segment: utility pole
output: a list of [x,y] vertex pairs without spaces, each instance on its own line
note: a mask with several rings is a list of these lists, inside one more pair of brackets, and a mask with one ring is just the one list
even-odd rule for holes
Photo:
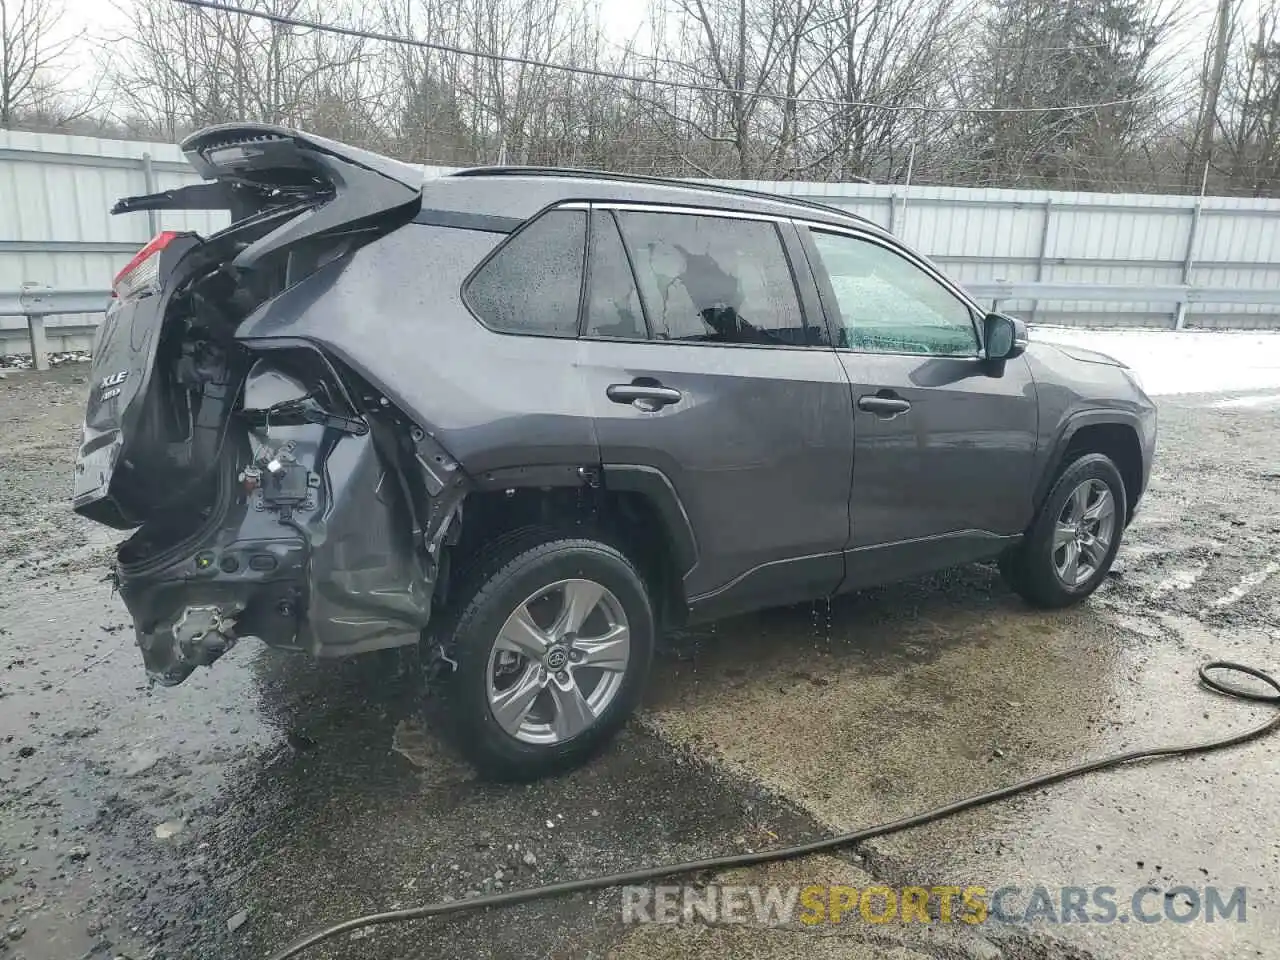
[[1218,0],[1213,51],[1206,87],[1203,93],[1201,114],[1198,121],[1196,143],[1187,168],[1188,179],[1201,169],[1205,167],[1207,178],[1207,167],[1211,160],[1216,114],[1225,68],[1231,29],[1233,0]]

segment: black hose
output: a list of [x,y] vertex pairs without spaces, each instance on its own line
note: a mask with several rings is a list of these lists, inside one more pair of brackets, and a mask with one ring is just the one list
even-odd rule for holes
[[[436,903],[353,918],[316,932],[272,956],[270,960],[289,960],[310,947],[341,934],[361,928],[519,904],[545,898],[653,881],[674,876],[728,869],[797,858],[835,849],[922,825],[1045,786],[1093,772],[1136,761],[1204,753],[1248,742],[1280,729],[1280,710],[1266,723],[1245,731],[1206,742],[1132,750],[1070,766],[888,823],[786,847],[641,868],[608,875],[578,879],[462,900]],[[1232,662],[1212,661],[1199,667],[1199,680],[1205,687],[1233,698],[1280,705],[1280,682],[1260,669]],[[1235,671],[1257,679],[1271,689],[1271,693],[1255,692],[1215,680],[1210,671]]]

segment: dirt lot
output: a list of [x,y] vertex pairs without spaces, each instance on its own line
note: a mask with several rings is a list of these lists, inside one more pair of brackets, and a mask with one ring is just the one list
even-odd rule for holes
[[[753,848],[885,819],[1128,744],[1183,741],[1257,723],[1266,712],[1198,692],[1192,681],[1199,661],[1219,656],[1279,669],[1280,609],[1280,405],[1191,396],[1163,401],[1160,452],[1152,487],[1108,585],[1084,608],[1050,616],[1029,611],[983,566],[823,604],[774,611],[672,639],[659,657],[647,707],[604,758],[572,776],[514,789],[477,783],[419,721],[411,677],[388,658],[319,667],[246,643],[175,690],[147,688],[121,602],[103,581],[114,535],[76,519],[65,504],[85,370],[70,363],[49,374],[8,371],[0,394],[0,957],[52,960],[91,958],[259,957],[317,926],[364,912],[622,868],[644,862]],[[926,958],[1279,957],[1280,740],[1224,753],[1107,773],[870,844],[853,853],[732,876],[733,882],[813,882],[1116,887],[1122,896],[1141,886],[1248,887],[1247,923],[1011,925],[623,926],[618,894],[570,898],[447,922],[381,928],[313,950],[319,958],[609,956],[627,960],[715,955]]]

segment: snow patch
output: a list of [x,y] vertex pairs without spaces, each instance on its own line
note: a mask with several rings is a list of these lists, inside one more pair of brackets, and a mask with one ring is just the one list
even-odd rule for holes
[[1220,608],[1230,605],[1238,601],[1271,576],[1280,571],[1280,563],[1271,562],[1264,569],[1247,574],[1241,578],[1240,583],[1232,588],[1224,595],[1212,601],[1211,606]]
[[1218,401],[1213,404],[1217,408],[1242,408],[1265,409],[1276,407],[1280,407],[1280,393],[1263,393]]
[[1185,591],[1190,589],[1204,572],[1206,568],[1202,566],[1181,570],[1175,570],[1155,583],[1152,591],[1156,596],[1175,591]]
[[[1153,396],[1176,394],[1271,390],[1280,390],[1280,332],[1121,330],[1093,330],[1035,325],[1030,332],[1033,340],[1073,345],[1105,353],[1135,370],[1148,394]],[[1241,401],[1238,406],[1270,406],[1271,402],[1259,400],[1253,403]]]

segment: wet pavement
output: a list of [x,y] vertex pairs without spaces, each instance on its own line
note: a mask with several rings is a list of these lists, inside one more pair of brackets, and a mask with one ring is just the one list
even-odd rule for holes
[[[823,604],[765,612],[672,638],[659,655],[644,711],[601,759],[569,777],[521,787],[480,784],[420,718],[411,660],[388,656],[320,666],[247,643],[176,689],[147,688],[122,604],[103,580],[114,534],[75,518],[65,504],[84,373],[70,364],[49,374],[9,371],[0,386],[0,959],[261,957],[316,927],[365,912],[620,869],[641,863],[746,850],[883,820],[1125,746],[1211,737],[1264,720],[1267,711],[1201,693],[1193,683],[1197,663],[1215,656],[1276,668],[1280,623],[1280,407],[1190,396],[1161,402],[1161,444],[1154,481],[1110,581],[1087,606],[1050,615],[1030,610],[1004,588],[994,570],[980,565]],[[624,926],[616,891],[346,936],[307,953],[312,958],[549,957],[685,958],[705,955],[924,958],[1280,957],[1280,742],[1271,740],[1215,755],[1103,773],[828,857],[723,875],[719,883],[1083,886],[1146,887],[1248,887],[1247,923],[1013,925],[905,924]]]

